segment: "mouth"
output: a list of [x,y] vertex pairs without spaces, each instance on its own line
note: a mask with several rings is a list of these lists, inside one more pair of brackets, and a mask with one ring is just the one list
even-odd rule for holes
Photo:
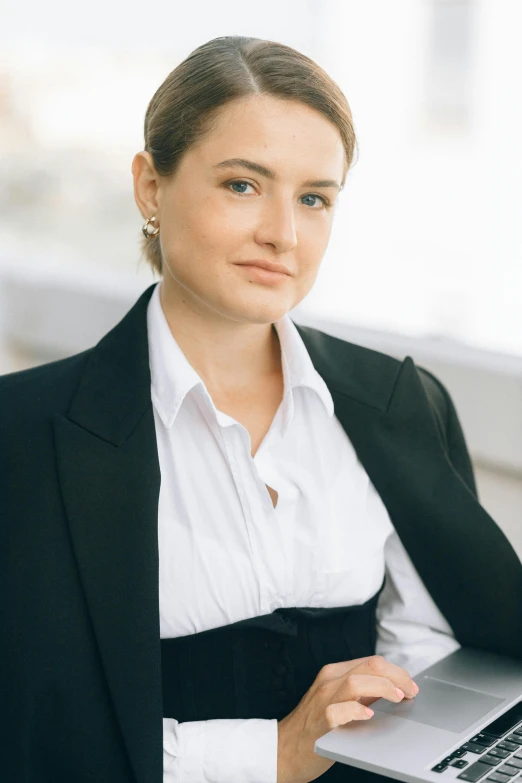
[[249,277],[253,281],[266,284],[278,284],[285,280],[289,280],[291,276],[289,272],[277,271],[270,269],[264,268],[256,264],[237,264],[238,268],[242,269]]

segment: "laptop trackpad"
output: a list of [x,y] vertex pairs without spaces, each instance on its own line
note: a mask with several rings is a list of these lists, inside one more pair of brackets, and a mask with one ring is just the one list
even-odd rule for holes
[[420,690],[417,696],[411,700],[405,698],[400,704],[381,699],[372,704],[372,709],[396,715],[400,717],[457,733],[464,731],[471,725],[505,700],[485,693],[442,681],[425,675],[418,682]]

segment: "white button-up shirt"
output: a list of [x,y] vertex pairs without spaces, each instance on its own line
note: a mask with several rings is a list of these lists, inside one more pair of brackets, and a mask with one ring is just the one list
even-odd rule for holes
[[[248,430],[232,417],[216,409],[204,383],[174,339],[162,309],[158,283],[149,302],[147,314],[152,396],[161,478],[158,518],[160,638],[185,636],[269,613],[280,607],[330,607],[363,604],[379,590],[386,571],[387,579],[377,607],[377,652],[414,674],[460,646],[423,584],[396,533],[386,509],[334,412],[333,400],[323,379],[316,371],[296,327],[287,314],[275,323],[281,347],[285,394],[270,427],[253,458]],[[260,719],[220,719],[179,723],[175,718],[163,718],[165,783],[277,783],[277,720]],[[279,493],[274,508],[266,484]]]

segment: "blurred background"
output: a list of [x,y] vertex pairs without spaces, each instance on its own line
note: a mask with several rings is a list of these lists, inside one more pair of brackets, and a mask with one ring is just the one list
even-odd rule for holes
[[156,279],[139,252],[142,220],[133,198],[131,161],[143,144],[143,119],[150,98],[169,72],[198,45],[220,35],[240,34],[281,41],[311,56],[340,84],[352,108],[359,152],[337,207],[332,237],[313,290],[291,314],[294,320],[402,358],[407,354],[439,376],[454,398],[474,462],[481,500],[522,556],[522,117],[520,98],[522,4],[515,0],[265,0],[261,5],[238,0],[182,4],[157,0],[154,6],[111,0],[71,6],[60,0],[25,3],[3,0],[0,34],[0,375],[71,355],[96,343]]

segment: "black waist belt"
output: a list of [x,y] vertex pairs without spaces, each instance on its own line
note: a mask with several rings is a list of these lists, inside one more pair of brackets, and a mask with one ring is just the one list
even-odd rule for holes
[[181,637],[161,640],[163,703],[163,716],[176,718],[180,722],[221,718],[282,718],[294,708],[312,684],[324,664],[375,654],[376,637],[376,605],[385,581],[379,591],[365,603],[357,606],[326,608],[299,607],[278,609],[270,614],[247,619],[213,629]]

